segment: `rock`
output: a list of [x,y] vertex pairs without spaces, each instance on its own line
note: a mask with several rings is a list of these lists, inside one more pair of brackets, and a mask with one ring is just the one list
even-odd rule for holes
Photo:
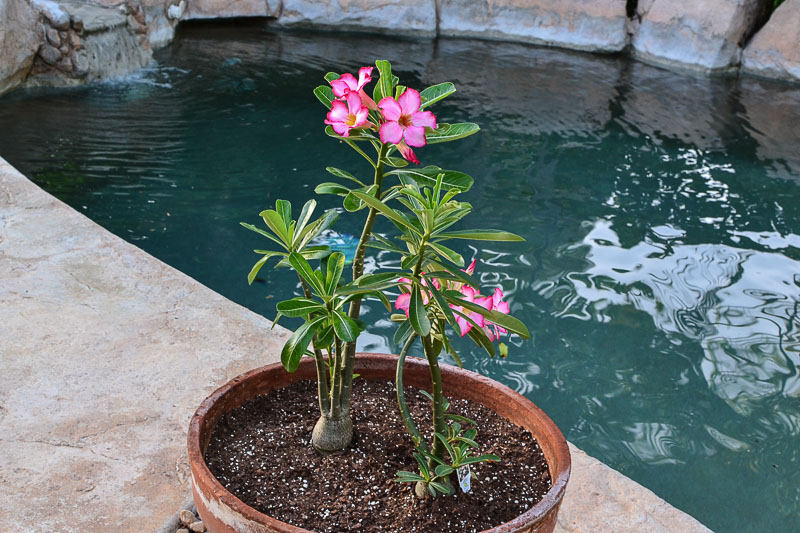
[[654,0],[646,12],[640,11],[642,17],[641,24],[632,41],[634,55],[644,61],[660,65],[709,71],[730,69],[739,63],[741,50],[740,43],[752,30],[758,16],[761,0],[709,0],[701,2],[694,0]]
[[180,510],[180,523],[187,526],[197,521],[196,517],[191,511],[187,510]]
[[80,78],[85,77],[89,71],[89,66],[88,59],[84,51],[77,51],[73,50],[70,54],[70,59],[72,63],[73,67],[73,76]]
[[30,3],[33,8],[43,14],[50,22],[53,27],[57,29],[68,29],[70,21],[69,15],[65,9],[59,4],[52,0],[31,0]]
[[17,85],[27,76],[33,65],[35,56],[44,37],[41,33],[41,25],[37,23],[38,13],[24,0],[0,0],[0,55],[0,95]]
[[58,30],[51,27],[46,29],[46,38],[49,44],[55,47],[61,47],[61,38],[59,34]]
[[776,9],[764,27],[757,33],[744,50],[742,58],[742,67],[744,72],[764,77],[777,78],[787,80],[800,80],[800,0],[787,0]]
[[203,522],[201,521],[197,521],[189,525],[189,530],[194,533],[202,533],[206,532],[206,528]]
[[63,56],[69,54],[70,50],[69,44],[65,42],[64,44],[59,47],[59,50]]
[[82,49],[83,47],[80,37],[75,33],[71,33],[68,40],[70,45],[73,49],[78,50]]
[[575,49],[610,52],[622,50],[626,44],[626,3],[619,0],[596,0],[589,2],[582,0],[495,0],[484,1],[464,0],[441,0],[440,31],[441,35],[468,36],[496,39],[507,39]]
[[184,0],[181,0],[179,4],[169,6],[167,13],[170,19],[179,20],[182,18],[185,11],[186,4]]
[[186,528],[181,528],[177,530],[176,533],[190,533],[188,529]]
[[126,14],[124,14],[118,9],[103,7],[86,3],[88,4],[69,4],[70,14],[74,26],[74,21],[79,20],[83,22],[82,30],[88,33],[94,33],[112,29],[117,27],[126,25],[127,21]]
[[280,11],[280,0],[194,0],[186,5],[185,20],[197,19],[243,17],[277,17]]
[[[284,0],[278,23],[287,26],[309,26],[341,30],[390,31],[394,34],[408,34],[434,36],[436,32],[436,13],[435,2],[430,0],[386,0],[379,2],[372,0]],[[196,3],[189,3],[189,14],[193,13]]]
[[57,69],[63,72],[70,73],[73,71],[73,65],[69,55],[68,55],[61,58],[55,65]]
[[62,55],[60,51],[56,48],[48,44],[42,44],[39,48],[38,53],[39,57],[46,63],[50,65],[54,65],[60,60]]
[[71,25],[74,30],[78,31],[82,31],[84,28],[84,24],[82,19],[80,16],[72,15],[71,18]]

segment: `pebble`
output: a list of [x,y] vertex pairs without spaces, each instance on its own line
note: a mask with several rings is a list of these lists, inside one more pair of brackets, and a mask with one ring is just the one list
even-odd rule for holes
[[196,521],[189,526],[189,530],[195,533],[202,533],[206,532],[206,528],[203,522],[201,521]]
[[50,65],[53,65],[58,62],[61,58],[61,52],[56,48],[48,44],[42,44],[39,48],[38,53],[44,62]]
[[46,39],[52,46],[57,47],[61,46],[61,39],[57,30],[51,27],[47,29],[46,34]]
[[177,530],[176,533],[190,533],[188,529],[184,528],[181,528]]
[[180,510],[180,521],[182,525],[188,526],[193,523],[197,521],[197,519],[193,513],[188,510]]

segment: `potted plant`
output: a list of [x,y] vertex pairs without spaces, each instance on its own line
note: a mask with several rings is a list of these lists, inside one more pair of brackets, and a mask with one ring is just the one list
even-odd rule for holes
[[[564,438],[549,418],[529,401],[505,387],[467,371],[439,365],[439,356],[448,352],[461,365],[449,335],[467,336],[494,357],[494,341],[507,332],[528,338],[528,329],[510,314],[501,287],[484,296],[474,276],[475,260],[466,269],[463,257],[445,243],[452,240],[518,241],[523,239],[506,231],[452,229],[471,212],[471,205],[457,199],[472,186],[473,179],[465,173],[432,166],[420,167],[413,148],[461,139],[480,130],[474,123],[441,124],[428,107],[455,92],[453,83],[439,83],[420,92],[400,84],[388,61],[376,61],[378,76],[371,97],[364,88],[372,81],[373,67],[363,67],[356,75],[328,73],[314,93],[327,109],[326,134],[348,145],[371,165],[371,183],[339,168],[326,168],[338,181],[318,184],[316,193],[341,195],[346,212],[365,212],[364,226],[352,263],[352,273],[345,282],[346,256],[314,241],[336,221],[335,210],[314,218],[316,202],[309,199],[294,220],[290,203],[279,199],[274,208],[260,212],[267,229],[242,224],[270,240],[279,249],[255,251],[262,255],[249,274],[250,283],[270,259],[297,272],[303,295],[277,303],[278,315],[305,319],[282,348],[281,365],[272,365],[232,380],[207,399],[193,417],[188,437],[197,508],[211,531],[305,531],[277,521],[249,508],[223,488],[208,470],[203,457],[216,421],[248,399],[303,379],[316,378],[320,415],[313,429],[311,444],[322,454],[345,449],[352,441],[351,393],[355,374],[367,379],[394,377],[398,408],[414,449],[416,471],[400,470],[395,481],[411,483],[418,498],[445,497],[455,492],[455,478],[465,489],[472,477],[471,464],[502,459],[494,454],[475,455],[477,430],[473,421],[448,411],[448,396],[478,401],[536,435],[548,461],[553,485],[542,501],[514,522],[504,525],[502,531],[551,531],[569,474],[569,455]],[[361,302],[365,297],[381,301],[399,325],[394,339],[403,348],[398,356],[356,356],[356,341],[367,326],[360,318]],[[425,439],[408,408],[403,385],[427,388],[433,426]],[[398,255],[400,270],[364,273],[364,260],[369,247]],[[372,231],[378,215],[387,218],[400,233],[394,238]],[[426,360],[406,359],[418,340]],[[386,291],[400,291],[393,305]]]

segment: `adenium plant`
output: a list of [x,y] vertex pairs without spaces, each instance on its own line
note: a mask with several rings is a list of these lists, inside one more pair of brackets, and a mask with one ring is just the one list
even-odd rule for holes
[[[467,336],[494,357],[494,341],[508,332],[527,338],[529,334],[523,323],[509,315],[509,306],[500,287],[484,296],[474,276],[475,260],[466,269],[463,257],[447,245],[450,240],[518,241],[523,239],[511,233],[490,229],[452,229],[471,212],[471,205],[456,198],[471,188],[474,179],[462,172],[431,166],[420,167],[414,148],[461,139],[480,131],[475,123],[442,124],[428,107],[456,92],[453,83],[442,83],[419,91],[400,84],[388,61],[378,60],[375,67],[362,67],[357,75],[328,73],[326,83],[313,91],[328,111],[324,121],[327,134],[349,146],[369,163],[371,179],[365,179],[338,168],[325,169],[339,180],[318,184],[315,193],[341,195],[345,212],[364,212],[365,219],[349,276],[345,276],[345,255],[314,243],[316,238],[336,221],[337,213],[332,209],[313,219],[316,202],[310,199],[294,220],[290,203],[282,200],[260,214],[268,229],[242,224],[270,240],[279,250],[255,250],[262,255],[248,276],[250,284],[270,258],[278,258],[276,266],[289,266],[297,273],[304,295],[277,303],[278,316],[300,317],[305,320],[284,345],[280,359],[289,372],[295,371],[304,355],[316,361],[320,416],[312,433],[312,444],[323,453],[347,448],[352,438],[350,403],[357,338],[368,326],[359,319],[362,299],[377,299],[383,303],[399,326],[393,338],[402,348],[397,362],[396,387],[398,405],[415,450],[419,472],[399,471],[397,481],[414,483],[417,496],[448,494],[454,491],[450,478],[454,472],[476,462],[500,459],[494,455],[475,456],[477,430],[473,421],[448,411],[438,360],[442,353],[449,353],[460,366],[461,362],[450,340],[452,335]],[[431,371],[432,439],[426,443],[408,410],[403,391],[403,362],[418,340]],[[398,255],[401,270],[364,273],[364,262],[368,247]],[[376,217],[383,216],[393,224],[398,233],[391,236],[372,232]],[[377,78],[371,96],[366,91],[375,73]],[[392,304],[389,293],[400,292]]]

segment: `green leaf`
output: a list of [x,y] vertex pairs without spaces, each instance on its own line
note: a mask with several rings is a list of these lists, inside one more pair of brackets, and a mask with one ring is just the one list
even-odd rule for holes
[[252,284],[260,270],[264,265],[271,257],[278,256],[283,256],[287,254],[280,252],[265,252],[262,258],[258,260],[252,268],[247,278],[249,284]]
[[451,445],[443,434],[438,432],[434,434],[443,444],[448,452],[448,453],[453,460],[457,460],[457,456]]
[[333,130],[332,126],[328,125],[325,129],[325,133],[329,136],[340,140],[349,141],[354,141],[377,140],[378,138],[363,129],[354,129],[350,130],[349,135],[346,137],[341,136]]
[[335,176],[353,181],[359,184],[363,187],[366,187],[366,184],[348,172],[342,170],[335,167],[326,167],[326,171]]
[[332,102],[334,101],[335,97],[330,86],[321,86],[314,88],[314,94],[321,103],[329,110],[332,106]]
[[320,218],[306,226],[306,228],[297,234],[295,248],[297,250],[302,250],[308,243],[311,240],[327,229],[331,227],[338,217],[338,213],[332,209],[325,212]]
[[478,125],[473,123],[467,123],[447,124],[443,123],[438,125],[437,129],[430,133],[426,133],[427,144],[432,144],[452,141],[463,138],[478,132],[480,129]]
[[512,233],[499,230],[487,229],[478,229],[474,230],[464,230],[439,233],[435,235],[437,238],[460,239],[495,241],[524,241],[524,238]]
[[426,285],[433,298],[444,315],[448,323],[455,329],[456,323],[452,310],[442,294],[435,286],[431,277],[423,276],[423,278],[426,282]]
[[431,330],[431,324],[426,312],[421,292],[419,286],[415,285],[412,290],[409,311],[409,322],[416,333],[421,336],[424,336],[429,334]]
[[345,196],[350,193],[351,189],[340,184],[333,182],[325,182],[318,184],[315,188],[315,193],[320,194],[333,194]]
[[291,240],[288,234],[288,230],[287,226],[284,222],[283,216],[274,210],[264,210],[259,214],[271,231],[282,240],[287,248],[290,246]]
[[409,335],[413,333],[413,329],[411,325],[410,321],[406,320],[407,321],[402,322],[396,331],[393,338],[394,343],[398,346],[403,345]]
[[340,78],[340,75],[336,73],[332,72],[328,72],[324,77],[325,80],[330,83],[332,81]]
[[510,315],[505,314],[494,310],[490,311],[477,304],[460,299],[451,302],[478,313],[485,317],[488,322],[502,327],[516,334],[525,339],[529,338],[530,334],[526,326],[519,320]]
[[325,307],[318,302],[310,299],[298,297],[290,300],[279,302],[276,307],[279,312],[288,317],[304,317],[312,312],[325,311]]
[[432,263],[439,268],[448,272],[459,281],[468,285],[474,288],[479,288],[479,283],[471,276],[459,268],[451,266],[445,262],[432,261]]
[[430,481],[429,486],[434,488],[435,490],[444,495],[448,495],[453,494],[454,490],[452,486],[448,484],[438,483],[440,482]]
[[384,160],[387,165],[397,168],[405,167],[409,164],[408,161],[402,158],[394,157],[386,157]]
[[468,335],[476,344],[484,348],[490,357],[495,357],[495,347],[482,328],[478,326],[467,317],[468,321],[473,323],[473,327],[469,330]]
[[490,454],[486,454],[481,456],[473,457],[467,457],[461,461],[461,465],[465,465],[489,461],[493,461],[498,462],[503,460],[496,455]]
[[376,66],[379,72],[379,79],[373,91],[373,98],[375,102],[379,102],[383,98],[387,96],[392,96],[394,85],[390,62],[385,60],[376,60]]
[[305,203],[297,220],[297,224],[295,228],[295,235],[299,236],[304,229],[308,223],[317,205],[315,200],[311,199]]
[[455,86],[450,82],[445,82],[427,88],[420,92],[421,100],[422,101],[420,109],[423,109],[434,103],[439,101],[456,92]]
[[269,239],[284,248],[287,248],[286,243],[281,242],[277,237],[273,235],[260,228],[258,228],[251,224],[243,222],[240,222],[240,225]]
[[333,326],[326,326],[318,330],[316,340],[316,345],[321,348],[326,348],[330,346],[333,341],[334,331]]
[[306,282],[317,295],[321,296],[326,294],[322,284],[315,274],[309,263],[299,254],[295,252],[290,254],[289,261],[291,265],[302,279]]
[[352,194],[359,198],[370,207],[376,210],[397,224],[418,233],[418,230],[396,211],[374,197],[358,191],[352,191]]
[[369,287],[375,285],[383,284],[388,281],[394,281],[399,277],[400,273],[398,272],[383,272],[385,273],[365,274],[359,277],[355,282],[359,287]]
[[352,342],[356,340],[360,332],[360,331],[356,323],[349,317],[340,311],[336,310],[333,314],[333,323],[336,334],[338,337],[346,342]]
[[435,469],[435,474],[439,477],[444,477],[449,475],[454,472],[454,469],[449,465],[437,465]]
[[340,252],[334,252],[328,257],[327,264],[327,268],[325,286],[326,294],[333,294],[340,281],[345,264],[345,255]]
[[281,361],[285,369],[289,372],[293,372],[297,370],[300,360],[308,347],[316,331],[327,317],[323,316],[304,324],[294,332],[284,346],[281,353]]
[[371,235],[372,240],[367,243],[368,246],[378,249],[389,251],[396,253],[402,254],[406,253],[406,252],[384,237],[377,234],[373,232]]
[[449,248],[441,244],[432,242],[428,242],[428,246],[429,246],[439,254],[451,262],[459,266],[464,266],[464,261],[462,256],[456,252]]
[[[353,194],[351,194],[356,191],[352,191],[344,197],[343,206],[349,212],[355,212],[365,207],[366,204],[358,197]],[[374,197],[378,185],[372,185],[359,191],[367,195]]]
[[425,482],[426,480],[421,476],[419,474],[407,471],[397,471],[397,477],[396,481],[401,482]]
[[387,175],[396,175],[401,178],[410,178],[421,187],[429,187],[433,188],[436,184],[438,174],[444,174],[442,181],[442,188],[446,190],[455,189],[466,191],[470,189],[474,182],[472,177],[462,172],[450,170],[444,170],[437,166],[430,165],[422,168],[397,169],[387,173]]

